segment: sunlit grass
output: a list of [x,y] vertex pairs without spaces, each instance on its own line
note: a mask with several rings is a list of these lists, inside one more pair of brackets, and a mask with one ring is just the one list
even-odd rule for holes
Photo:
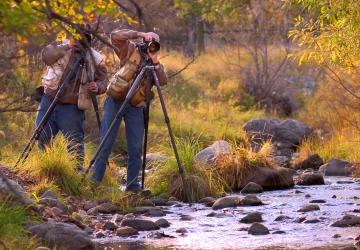
[[10,205],[5,199],[0,205],[0,249],[17,249],[26,250],[35,249],[37,244],[36,240],[28,235],[26,228],[27,217],[26,214],[26,208],[17,206]]
[[[299,150],[299,157],[298,161],[304,160],[309,156],[316,153],[320,155],[320,156],[326,163],[333,158],[348,160],[349,161],[357,164],[360,163],[360,137],[357,131],[352,130],[348,131],[342,131],[334,134],[325,140],[315,139],[310,139],[305,141],[300,145]],[[358,166],[356,170],[356,175],[360,177],[360,170]]]
[[186,187],[184,191],[183,181],[179,173],[178,163],[174,157],[170,158],[163,166],[158,166],[148,178],[147,177],[146,183],[150,188],[154,194],[168,193],[184,201],[197,201],[202,198],[208,196],[217,196],[223,193],[224,189],[222,179],[217,174],[217,173],[200,165],[194,161],[194,157],[200,150],[199,144],[197,139],[181,139],[177,140],[177,145],[181,163],[185,170],[185,179]]
[[216,169],[227,185],[232,191],[238,190],[243,186],[247,176],[251,171],[252,167],[273,167],[274,165],[270,157],[271,155],[271,144],[266,142],[258,152],[253,151],[249,146],[245,145],[233,145],[231,154],[227,155],[220,156],[217,160],[216,164]]

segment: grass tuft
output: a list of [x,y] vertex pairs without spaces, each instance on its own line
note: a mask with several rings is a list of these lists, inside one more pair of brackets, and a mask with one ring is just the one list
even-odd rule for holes
[[73,195],[79,195],[80,193],[79,185],[81,178],[81,176],[75,172],[76,161],[74,157],[68,151],[68,142],[65,137],[61,135],[56,137],[48,147],[43,151],[39,151],[33,152],[29,159],[22,170],[28,173],[39,181],[44,180],[55,183],[60,189],[68,194]]
[[243,145],[237,146],[233,146],[231,154],[227,155],[220,156],[216,162],[216,166],[217,170],[227,184],[230,189],[235,191],[240,189],[243,185],[244,181],[250,172],[253,167],[273,167],[274,165],[270,158],[271,154],[271,143],[267,142],[261,147],[260,151],[256,152],[249,147]]

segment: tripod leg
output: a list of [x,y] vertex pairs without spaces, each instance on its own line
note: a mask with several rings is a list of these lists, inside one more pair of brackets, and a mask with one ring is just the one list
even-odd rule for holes
[[144,136],[143,153],[142,172],[142,177],[141,188],[144,189],[145,176],[146,162],[147,147],[148,133],[149,118],[150,106],[150,87],[148,82],[146,90],[146,106],[144,110],[144,129],[145,131]]
[[175,140],[172,129],[170,124],[170,120],[167,112],[163,96],[161,90],[158,78],[155,71],[153,70],[152,69],[153,76],[155,80],[155,83],[159,97],[162,109],[167,127],[172,146],[174,152],[178,167],[180,176],[182,180],[184,193],[189,203],[191,204],[191,199],[190,194],[187,189],[188,189],[187,186],[185,176],[185,170],[180,160]]

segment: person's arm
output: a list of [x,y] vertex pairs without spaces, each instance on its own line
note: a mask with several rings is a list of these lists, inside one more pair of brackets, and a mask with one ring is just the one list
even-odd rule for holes
[[129,50],[133,50],[135,46],[129,40],[133,39],[144,38],[145,41],[150,41],[154,38],[151,34],[127,29],[124,29],[120,30],[116,30],[111,33],[110,36],[111,43],[117,48],[116,53],[121,61],[127,58],[128,54],[129,54]]
[[69,43],[63,43],[59,45],[47,45],[42,51],[42,58],[46,65],[51,66],[55,63],[65,55],[67,50],[71,49],[71,44]]
[[97,88],[97,90],[96,94],[100,95],[101,94],[105,93],[107,88],[108,82],[107,73],[107,69],[104,63],[100,63],[96,68],[94,77]]

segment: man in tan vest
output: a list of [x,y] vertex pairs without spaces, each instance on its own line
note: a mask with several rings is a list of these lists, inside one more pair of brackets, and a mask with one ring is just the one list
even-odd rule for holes
[[[159,36],[151,31],[147,33],[130,30],[118,30],[111,33],[111,42],[117,48],[116,53],[120,60],[120,67],[118,71],[112,78],[107,89],[107,97],[104,108],[104,115],[101,126],[100,139],[102,140],[115,116],[122,105],[131,83],[137,75],[144,60],[149,60],[155,67],[155,71],[159,79],[160,86],[167,84],[167,77],[162,66],[159,61],[159,51],[153,53],[148,49],[141,54],[141,50],[133,40],[136,39],[142,39],[144,43],[156,42],[160,41]],[[146,76],[142,81],[139,88],[130,102],[122,117],[117,122],[115,126],[100,152],[95,162],[92,176],[92,180],[96,182],[101,182],[104,176],[107,162],[117,137],[121,119],[124,119],[125,124],[128,152],[127,179],[126,190],[136,192],[141,190],[140,183],[138,179],[139,172],[142,164],[141,155],[142,157],[144,130],[144,115],[143,111],[146,101],[146,86],[147,82],[154,84],[154,79],[150,76]]]
[[[85,115],[84,110],[90,105],[84,106],[84,96],[79,96],[79,92],[86,93],[92,92],[96,94],[100,94],[105,93],[107,85],[107,71],[103,62],[104,57],[92,48],[92,62],[89,67],[85,67],[85,60],[82,66],[77,68],[73,78],[68,83],[65,90],[40,135],[38,143],[42,150],[60,130],[69,141],[69,151],[74,152],[77,160],[77,170],[82,171],[84,156],[84,127]],[[78,40],[73,42],[66,40],[57,45],[49,45],[44,48],[42,54],[42,58],[47,66],[43,75],[42,80],[44,91],[39,107],[36,120],[37,127],[44,116],[56,94],[60,85],[61,85],[75,62],[81,55],[84,48],[82,41]],[[89,51],[84,58],[88,63],[90,60]]]

